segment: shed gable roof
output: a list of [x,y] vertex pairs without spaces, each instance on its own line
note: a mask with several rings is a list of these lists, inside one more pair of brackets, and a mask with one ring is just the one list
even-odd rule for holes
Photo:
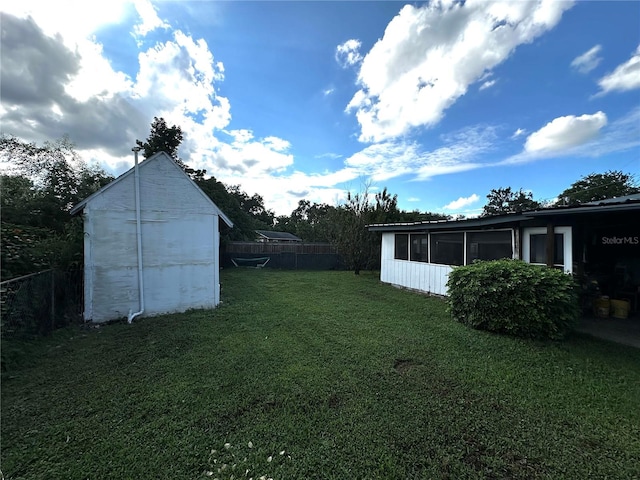
[[[233,227],[233,223],[224,213],[173,160],[166,152],[158,152],[147,159],[139,163],[139,170],[141,173],[151,165],[158,162],[165,162],[170,165],[185,178],[192,188],[202,196],[203,200],[209,204],[212,209],[224,222],[228,227]],[[125,179],[135,174],[135,166],[134,166],[111,182],[76,205],[70,212],[73,216],[84,209],[86,205],[90,203],[105,192],[115,187]]]

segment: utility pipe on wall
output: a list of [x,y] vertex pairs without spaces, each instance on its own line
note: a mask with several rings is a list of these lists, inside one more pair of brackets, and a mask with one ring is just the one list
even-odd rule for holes
[[144,303],[144,288],[143,275],[142,252],[141,212],[140,201],[140,184],[138,160],[138,153],[141,148],[137,146],[132,148],[134,155],[135,205],[136,203],[136,226],[137,248],[138,272],[138,277],[139,299],[140,311],[133,313],[130,309],[128,316],[128,323],[131,324],[134,318],[144,313],[145,306]]

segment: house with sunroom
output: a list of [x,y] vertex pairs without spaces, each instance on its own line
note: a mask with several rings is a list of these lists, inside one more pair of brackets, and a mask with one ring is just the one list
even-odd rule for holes
[[454,267],[469,264],[476,260],[493,260],[505,258],[521,259],[527,262],[560,269],[577,277],[580,282],[597,283],[602,294],[629,300],[632,311],[637,311],[640,292],[640,194],[574,206],[556,207],[505,215],[449,221],[434,221],[369,225],[368,230],[382,233],[381,264],[380,278],[383,282],[436,295],[446,295],[448,275]]

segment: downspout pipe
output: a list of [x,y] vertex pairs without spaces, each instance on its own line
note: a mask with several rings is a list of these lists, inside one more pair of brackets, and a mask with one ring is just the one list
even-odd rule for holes
[[139,300],[140,311],[133,313],[130,309],[128,316],[128,323],[131,324],[134,318],[144,313],[145,308],[144,299],[143,265],[142,262],[142,243],[141,220],[140,191],[140,183],[138,159],[138,153],[141,148],[137,146],[132,148],[134,155],[134,167],[136,220],[137,257]]

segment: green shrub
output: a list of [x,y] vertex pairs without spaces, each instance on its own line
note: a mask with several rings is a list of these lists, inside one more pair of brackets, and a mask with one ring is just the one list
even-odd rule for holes
[[519,260],[506,260],[481,261],[465,266],[457,267],[450,273],[448,283],[449,309],[454,319],[473,328],[528,338],[563,339],[575,326],[579,318],[578,288],[572,277],[559,270],[529,264]]

